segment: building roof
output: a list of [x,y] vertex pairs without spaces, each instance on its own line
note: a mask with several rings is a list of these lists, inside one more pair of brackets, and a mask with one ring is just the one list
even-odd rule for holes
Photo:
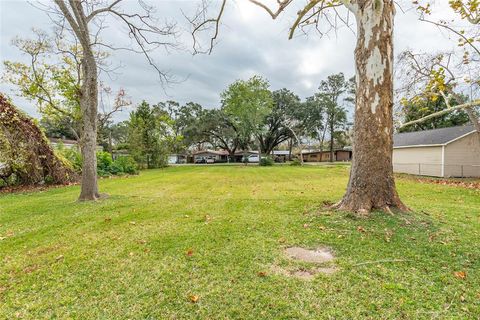
[[49,139],[51,143],[56,143],[71,144],[73,144],[71,145],[79,143],[75,140],[68,139],[54,138],[47,138]]
[[[315,154],[324,153],[329,154],[330,152],[330,150],[322,150],[324,151],[316,150],[302,150],[302,154],[306,155],[309,154]],[[335,152],[342,151],[350,152],[352,150],[350,149],[345,148],[341,149],[336,149],[332,150]]]
[[235,155],[242,155],[246,153],[249,154],[258,154],[258,151],[246,150],[237,150],[235,153]]
[[227,155],[229,154],[228,151],[224,150],[202,150],[191,153],[194,155],[203,154],[209,153],[207,154],[223,155]]
[[400,133],[395,134],[393,138],[394,142],[394,148],[406,147],[423,146],[440,146],[445,145],[464,136],[468,135],[476,131],[473,125],[467,126],[461,126],[428,130],[412,132]]
[[288,155],[291,153],[287,150],[274,150],[273,153],[275,155]]

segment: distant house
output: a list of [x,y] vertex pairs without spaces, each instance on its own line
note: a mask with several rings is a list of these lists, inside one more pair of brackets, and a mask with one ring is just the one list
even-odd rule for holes
[[205,160],[209,159],[213,159],[214,162],[228,162],[228,155],[229,155],[228,151],[224,150],[202,150],[194,152],[193,153],[193,159],[194,163],[199,163]]
[[394,172],[406,173],[420,175],[442,177],[480,177],[480,146],[479,135],[473,126],[460,126],[455,127],[413,132],[394,134],[394,140],[393,163]]
[[247,157],[253,154],[258,154],[258,151],[253,151],[249,150],[245,151],[241,150],[237,150],[234,155],[234,162],[243,162],[244,155],[246,157]]
[[62,148],[70,149],[78,146],[78,142],[75,140],[68,139],[54,138],[48,138],[53,148],[57,149],[62,146],[64,147]]
[[125,157],[130,156],[130,154],[128,150],[124,149],[121,149],[117,150],[113,150],[112,152],[112,156],[113,160],[115,160],[121,157]]
[[[62,147],[67,149],[78,148],[79,150],[79,146],[78,141],[69,139],[57,138],[48,138],[49,142],[50,140],[50,145],[55,149]],[[97,151],[102,151],[104,150],[102,146],[101,145],[97,145]]]
[[169,154],[168,157],[168,164],[182,164],[187,162],[187,155],[183,154]]
[[274,159],[276,159],[282,162],[286,162],[290,157],[290,151],[288,150],[274,150],[272,152]]
[[[306,162],[327,162],[331,161],[330,159],[331,154],[329,150],[324,151],[302,151],[303,159]],[[351,161],[352,157],[352,152],[348,147],[343,149],[337,149],[333,151],[334,158],[332,161]]]

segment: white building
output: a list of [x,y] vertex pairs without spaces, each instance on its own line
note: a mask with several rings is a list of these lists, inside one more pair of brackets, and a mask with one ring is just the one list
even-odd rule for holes
[[394,139],[393,162],[394,172],[405,173],[428,176],[445,177],[480,177],[480,135],[473,126],[461,126],[414,132],[394,134]]

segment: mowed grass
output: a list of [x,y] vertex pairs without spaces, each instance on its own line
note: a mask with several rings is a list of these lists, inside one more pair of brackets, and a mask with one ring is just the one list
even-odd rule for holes
[[[324,208],[324,201],[334,202],[342,198],[348,179],[348,166],[325,167],[187,166],[140,172],[140,176],[101,180],[101,190],[110,194],[110,198],[96,203],[76,203],[79,186],[51,189],[47,191],[0,196],[0,319],[3,319],[265,319],[479,319],[480,312],[480,191],[450,186],[423,184],[403,178],[397,180],[400,196],[414,212],[392,216],[377,212],[367,219],[360,219],[346,213],[330,212]],[[288,270],[312,267],[307,264],[289,260],[282,251],[288,246],[329,247],[335,254],[338,271],[331,275],[318,274],[311,282],[274,272],[280,268]]]

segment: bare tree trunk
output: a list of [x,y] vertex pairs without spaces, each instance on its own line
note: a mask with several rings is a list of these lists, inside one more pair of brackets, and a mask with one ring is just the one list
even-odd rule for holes
[[332,123],[330,126],[330,162],[334,162],[334,131]]
[[293,140],[294,139],[290,138],[289,143],[289,153],[288,160],[291,161],[292,159],[292,152],[293,144]]
[[81,193],[79,197],[79,201],[96,200],[101,196],[98,191],[97,174],[96,147],[97,133],[97,114],[98,94],[97,71],[96,63],[92,51],[84,49],[84,60],[82,65],[82,69],[84,80],[81,90],[80,104],[82,112],[83,130],[81,140],[81,151],[83,159]]
[[323,131],[320,142],[320,151],[323,151],[323,147],[325,139],[326,132],[327,128],[327,126],[325,126],[323,130]]
[[393,143],[393,118],[392,114],[393,106],[393,32],[394,2],[390,0],[358,0],[350,2],[349,9],[355,14],[357,22],[357,46],[355,52],[357,91],[353,145],[353,161],[347,190],[342,200],[337,205],[338,209],[363,213],[367,213],[373,209],[379,209],[390,212],[390,208],[397,208],[401,210],[408,210],[406,206],[402,203],[397,193],[394,180],[392,163]]
[[112,161],[113,159],[113,149],[112,134],[111,130],[109,130],[108,137],[108,150],[111,156],[112,156]]

